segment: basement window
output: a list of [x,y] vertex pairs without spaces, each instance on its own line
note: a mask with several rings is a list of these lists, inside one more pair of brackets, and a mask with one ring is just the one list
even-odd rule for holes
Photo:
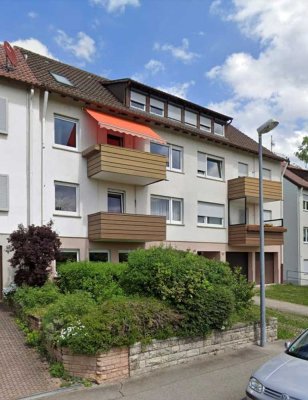
[[54,79],[59,83],[64,84],[70,86],[74,86],[69,80],[69,79],[64,76],[60,75],[56,73],[50,72]]

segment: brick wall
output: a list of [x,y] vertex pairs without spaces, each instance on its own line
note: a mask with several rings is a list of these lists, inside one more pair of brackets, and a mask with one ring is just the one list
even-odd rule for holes
[[[154,340],[151,345],[143,346],[139,343],[130,347],[129,358],[130,376],[142,375],[150,372],[154,370],[204,358],[210,355],[215,355],[231,349],[237,349],[257,342],[260,335],[260,329],[259,324],[249,325],[239,324],[229,330],[215,332],[205,339],[201,338],[193,339],[183,339],[173,338],[162,341]],[[277,339],[277,319],[271,319],[267,327],[267,341],[273,341]]]

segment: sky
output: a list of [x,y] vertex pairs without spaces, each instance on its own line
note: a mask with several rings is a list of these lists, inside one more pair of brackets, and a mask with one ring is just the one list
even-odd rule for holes
[[270,147],[271,133],[275,152],[289,157],[294,162],[300,163],[293,154],[308,131],[308,27],[307,22],[308,0],[43,0],[1,0],[0,42],[6,40],[17,45],[111,79],[129,77],[232,117],[235,126],[253,138],[257,140],[256,128],[271,117],[279,120],[279,126],[263,138],[265,146]]

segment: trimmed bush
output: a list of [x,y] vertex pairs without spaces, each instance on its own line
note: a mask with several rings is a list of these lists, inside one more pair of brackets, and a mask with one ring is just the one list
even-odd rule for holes
[[126,264],[122,264],[91,262],[73,262],[69,263],[63,264],[59,267],[59,279],[58,284],[62,292],[72,293],[78,290],[83,290],[90,294],[94,299],[100,301],[111,298],[115,296],[123,295],[123,291],[119,285],[119,280],[126,268]]

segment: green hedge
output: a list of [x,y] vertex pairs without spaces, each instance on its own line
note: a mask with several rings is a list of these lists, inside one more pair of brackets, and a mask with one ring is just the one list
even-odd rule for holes
[[90,294],[95,299],[100,301],[103,300],[124,294],[122,289],[119,285],[120,276],[125,272],[126,264],[122,263],[117,264],[111,263],[89,262],[72,262],[60,265],[58,273],[59,277],[58,284],[62,292],[67,293],[72,293],[78,290],[83,290]]

